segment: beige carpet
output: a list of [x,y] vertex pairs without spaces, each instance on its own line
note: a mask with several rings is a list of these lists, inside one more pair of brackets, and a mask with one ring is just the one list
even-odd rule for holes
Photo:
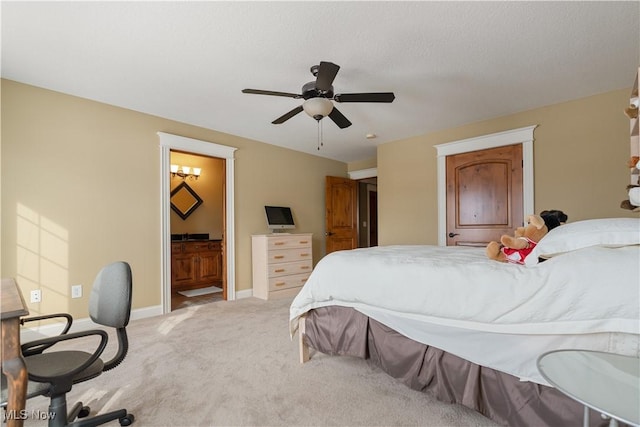
[[[422,393],[411,390],[364,360],[348,357],[333,357],[314,352],[309,363],[302,365],[298,363],[297,342],[288,336],[288,309],[290,300],[265,301],[250,298],[232,302],[222,301],[178,310],[168,315],[131,322],[129,327],[130,351],[123,364],[91,381],[76,385],[69,395],[69,404],[78,399],[92,407],[92,413],[126,407],[136,418],[135,426],[408,426],[496,426],[493,422],[462,406],[441,403]],[[48,399],[43,396],[27,401],[27,411],[47,411]],[[47,422],[28,419],[25,426],[44,426]],[[109,425],[118,426],[117,420]]]

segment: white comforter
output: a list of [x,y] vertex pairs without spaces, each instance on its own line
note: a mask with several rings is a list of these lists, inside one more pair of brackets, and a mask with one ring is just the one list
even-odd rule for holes
[[391,314],[397,317],[439,325],[494,333],[515,334],[581,334],[605,332],[640,334],[640,245],[615,248],[591,247],[566,253],[531,267],[496,262],[486,259],[483,249],[473,248],[429,246],[388,246],[337,252],[328,255],[321,260],[290,307],[290,332],[295,332],[298,317],[311,309],[329,305],[338,305]]

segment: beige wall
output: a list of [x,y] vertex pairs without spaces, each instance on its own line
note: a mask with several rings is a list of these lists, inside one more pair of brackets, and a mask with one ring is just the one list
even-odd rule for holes
[[615,217],[638,217],[633,213],[619,207],[621,201],[627,198],[626,186],[629,182],[629,170],[626,165],[629,157],[629,120],[622,112],[629,102],[630,89],[612,92],[467,125],[379,146],[377,152],[379,211],[379,244],[437,244],[437,171],[435,145],[537,124],[534,134],[534,177],[535,195],[534,206],[537,214],[544,209],[560,209],[567,213],[570,221],[592,218]]
[[[158,130],[238,148],[235,158],[236,248],[236,290],[251,289],[250,234],[267,232],[262,207],[267,204],[292,206],[299,232],[314,232],[314,262],[324,255],[324,176],[346,176],[347,171],[376,167],[376,158],[345,164],[230,135],[13,82],[2,79],[1,188],[2,218],[1,275],[17,277],[26,296],[31,289],[43,289],[43,303],[29,305],[32,314],[65,310],[79,317],[86,317],[89,288],[98,269],[111,260],[130,261],[134,272],[134,308],[160,305],[160,234],[159,153]],[[618,207],[626,197],[629,124],[622,111],[628,104],[629,90],[622,90],[463,126],[379,146],[377,152],[380,244],[437,243],[437,206],[436,153],[434,145],[535,124],[535,211],[554,207],[566,211],[572,220],[601,217],[633,217],[637,215]],[[85,284],[84,298],[69,299],[71,284]]]
[[[251,267],[250,234],[266,232],[263,206],[268,203],[292,206],[299,232],[314,232],[314,260],[318,260],[324,252],[324,175],[346,176],[347,164],[305,154],[218,132],[9,81],[2,80],[1,94],[2,135],[2,224],[1,277],[16,277],[25,295],[32,289],[42,289],[43,303],[28,305],[32,314],[66,311],[80,318],[86,317],[89,291],[96,273],[104,264],[116,260],[127,260],[132,266],[134,278],[134,308],[160,305],[160,156],[158,131],[199,139],[238,148],[235,155],[236,289],[251,289]],[[84,284],[84,298],[69,299],[72,284]]]
[[378,167],[377,166],[377,162],[375,157],[372,158],[348,163],[348,171],[350,172],[367,169],[374,168]]
[[223,235],[224,209],[223,199],[224,195],[224,168],[225,160],[222,159],[171,151],[170,164],[176,164],[180,166],[198,167],[202,169],[201,175],[197,180],[188,178],[184,180],[177,176],[170,180],[171,192],[184,181],[204,202],[194,210],[186,219],[182,219],[177,213],[171,210],[170,215],[170,228],[171,234],[200,233],[208,233],[211,239],[221,239]]

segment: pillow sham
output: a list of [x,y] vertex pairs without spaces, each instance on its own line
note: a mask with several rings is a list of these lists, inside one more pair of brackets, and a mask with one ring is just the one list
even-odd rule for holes
[[567,252],[593,246],[601,246],[614,247],[640,244],[640,219],[632,218],[604,218],[579,221],[567,224],[554,228],[544,237],[540,241],[530,254],[525,258],[525,265],[534,265],[538,263],[538,258],[549,258]]

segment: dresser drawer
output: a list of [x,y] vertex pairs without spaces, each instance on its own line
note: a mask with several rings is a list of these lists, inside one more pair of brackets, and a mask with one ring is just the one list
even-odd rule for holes
[[302,248],[306,247],[311,248],[311,238],[304,236],[288,235],[284,235],[286,236],[270,237],[268,240],[268,250],[272,250],[294,248]]
[[269,265],[270,264],[290,262],[304,260],[312,260],[312,253],[311,248],[302,248],[300,249],[289,249],[275,250],[269,251],[267,255],[268,257],[267,261]]
[[312,272],[313,264],[312,233],[292,234],[275,234],[252,235],[252,264],[253,296],[259,298],[267,300],[271,298],[293,296],[304,284]]
[[312,269],[312,263],[310,259],[309,260],[303,261],[284,263],[279,263],[269,264],[268,269],[268,277],[275,277],[294,274],[310,273]]
[[303,286],[310,275],[310,271],[309,273],[298,274],[286,276],[270,278],[269,281],[269,291],[274,291],[291,288]]

